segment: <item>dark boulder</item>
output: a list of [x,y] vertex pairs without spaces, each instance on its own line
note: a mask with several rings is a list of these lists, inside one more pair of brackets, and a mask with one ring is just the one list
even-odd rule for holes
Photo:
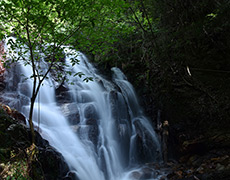
[[11,118],[12,117],[16,120],[24,124],[26,124],[26,120],[25,116],[16,110],[12,110],[11,114]]
[[81,125],[83,126],[79,126],[79,128],[77,132],[79,137],[82,139],[85,139],[86,137],[96,146],[97,146],[99,133],[99,130],[97,125]]
[[62,179],[63,180],[79,180],[79,179],[76,174],[75,172],[71,171],[69,172],[68,172],[67,176]]
[[[15,155],[22,154],[13,160],[23,159],[23,161],[27,161],[28,156],[26,152],[26,149],[31,146],[31,140],[30,131],[26,125],[24,125],[20,122],[22,118],[22,114],[16,113],[18,118],[14,119],[8,115],[4,109],[0,107],[0,140],[1,138],[0,145],[0,162],[6,163],[12,160],[11,154],[13,151]],[[69,171],[67,164],[66,164],[62,155],[49,145],[48,141],[44,140],[39,133],[35,131],[36,135],[36,139],[35,139],[38,151],[37,155],[37,159],[33,162],[30,171],[30,175],[33,180],[39,180],[43,179],[48,180],[53,180],[62,179],[66,176]],[[0,178],[1,180],[1,175]]]
[[62,84],[61,84],[55,89],[56,99],[58,103],[69,103],[73,101],[73,100],[69,92],[69,90],[64,84],[63,82]]
[[93,119],[86,119],[86,125],[97,125],[97,120],[92,118]]
[[61,179],[65,177],[69,171],[69,169],[67,165],[64,160],[63,156],[61,154],[51,147],[49,146],[47,146],[44,148],[39,147],[38,162],[39,162],[42,169],[43,174],[46,180],[56,180]]
[[3,91],[4,90],[6,86],[5,81],[4,83],[1,79],[1,75],[0,78],[0,91]]
[[99,132],[98,126],[93,125],[95,126],[90,126],[89,132],[88,137],[89,135],[89,138],[96,147],[97,145],[98,140]]
[[88,120],[92,125],[93,121],[95,124],[95,122],[98,118],[98,116],[95,106],[93,104],[89,104],[84,110],[84,116],[87,122]]
[[136,143],[138,148],[137,151],[137,156],[138,162],[142,162],[144,163],[152,161],[154,159],[158,158],[159,154],[158,149],[156,143],[152,138],[150,133],[147,130],[141,123],[141,117],[139,120],[139,118],[135,120],[134,124],[136,131]]

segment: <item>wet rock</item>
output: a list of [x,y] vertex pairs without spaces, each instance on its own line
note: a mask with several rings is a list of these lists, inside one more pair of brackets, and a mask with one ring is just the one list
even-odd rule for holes
[[134,125],[136,129],[136,146],[138,147],[137,150],[137,158],[138,162],[141,162],[146,163],[150,162],[149,160],[153,159],[158,157],[159,153],[157,150],[156,144],[155,143],[151,137],[151,136],[148,132],[143,126],[140,122],[142,120],[140,119],[136,119],[134,123]]
[[95,119],[86,119],[86,125],[97,125],[97,120]]
[[115,119],[119,119],[118,116],[117,112],[118,104],[118,100],[117,102],[118,98],[118,93],[115,91],[110,91],[109,94],[109,99],[111,107],[112,114]]
[[98,115],[95,107],[93,104],[90,104],[87,106],[86,107],[84,110],[84,117],[87,119],[98,119]]
[[111,108],[113,118],[115,118],[117,122],[117,124],[122,123],[123,123],[122,121],[124,120],[130,122],[130,116],[129,118],[128,108],[126,103],[122,94],[113,90],[114,91],[110,91],[109,96]]
[[26,124],[26,120],[25,116],[16,110],[12,110],[11,114],[11,118],[12,117],[16,120],[24,124]]
[[0,140],[1,138],[0,145],[1,149],[0,154],[0,161],[3,162],[7,161],[10,157],[10,151],[14,150],[16,154],[21,148],[25,147],[28,147],[30,144],[29,138],[29,134],[26,127],[21,124],[19,124],[16,120],[11,118],[6,112],[6,111],[1,108],[0,109]]
[[69,170],[69,169],[62,155],[52,148],[48,146],[49,147],[43,148],[39,148],[38,161],[40,162],[44,175],[45,179],[50,180],[54,180],[61,179],[66,176]]
[[143,174],[142,175],[140,178],[140,180],[144,180],[153,178],[153,170],[149,168],[143,168],[142,171]]
[[141,178],[142,174],[140,172],[136,171],[135,171],[131,173],[130,178],[135,180],[139,180]]
[[56,89],[56,93],[59,94],[62,92],[65,92],[69,90],[68,87],[67,88],[64,84],[60,84]]
[[[27,147],[31,146],[31,141],[30,130],[26,126],[21,124],[16,120],[12,118],[0,107],[0,140],[1,138],[0,145],[1,148],[0,153],[0,162],[8,162],[11,157],[11,152],[14,152],[14,154],[19,154],[19,152],[25,152]],[[34,180],[41,180],[43,176],[45,180],[53,180],[62,179],[68,173],[69,169],[67,165],[64,160],[63,156],[50,146],[48,142],[41,137],[39,133],[35,131],[36,134],[35,139],[36,144],[38,148],[37,161],[34,162],[30,173]],[[26,157],[20,157],[24,159],[25,161]]]
[[99,84],[102,89],[106,91],[106,88],[103,81],[101,79],[97,79],[97,83]]
[[71,171],[69,172],[68,172],[67,176],[62,179],[63,180],[79,180],[79,179],[76,174],[75,172]]
[[91,140],[94,145],[97,146],[98,139],[99,133],[99,131],[98,126],[90,126],[89,132],[89,136],[88,134],[90,140]]
[[1,75],[0,78],[0,91],[3,91],[4,90],[6,86],[5,81],[4,83],[1,79]]
[[66,103],[62,105],[61,104],[61,109],[63,114],[68,120],[70,125],[77,125],[80,121],[80,116],[77,104],[75,103]]
[[81,103],[85,103],[93,101],[92,100],[92,99],[89,93],[90,92],[84,91],[80,91],[78,95],[77,96],[77,102]]
[[62,84],[58,86],[55,91],[56,99],[58,103],[69,103],[73,101],[73,100],[69,92],[69,89],[63,84]]
[[99,131],[98,126],[94,125],[83,125],[79,126],[79,127],[77,131],[80,138],[84,140],[85,139],[89,139],[96,147],[98,142]]

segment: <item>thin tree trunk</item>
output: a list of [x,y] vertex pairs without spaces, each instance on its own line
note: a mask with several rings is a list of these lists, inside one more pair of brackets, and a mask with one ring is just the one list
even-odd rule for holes
[[29,122],[31,134],[31,138],[32,144],[35,144],[35,133],[33,123],[33,112],[35,100],[35,98],[33,95],[31,98],[30,110],[29,115]]
[[[30,55],[32,64],[33,76],[34,80],[33,85],[33,91],[31,96],[31,100],[29,116],[29,122],[31,134],[31,138],[32,144],[35,144],[35,133],[33,123],[33,110],[36,97],[36,93],[35,95],[36,89],[37,80],[36,76],[35,65],[33,54],[33,49],[30,38],[29,26],[28,17],[27,19],[26,30],[28,42],[29,44]],[[28,8],[28,12],[29,14],[29,10]]]

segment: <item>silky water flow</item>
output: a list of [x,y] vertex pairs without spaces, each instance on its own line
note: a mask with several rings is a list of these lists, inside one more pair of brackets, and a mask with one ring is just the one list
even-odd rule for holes
[[[81,52],[74,52],[78,54],[79,65],[71,66],[71,58],[75,57],[68,52],[72,51],[66,46],[65,51],[66,55],[65,60],[68,65],[65,70],[73,73],[83,72],[86,77],[93,77],[93,81],[86,82],[77,76],[72,76],[66,77],[71,83],[58,84],[50,72],[49,79],[45,80],[41,88],[35,103],[33,118],[35,129],[39,129],[39,133],[58,151],[62,154],[72,173],[75,173],[76,177],[81,180],[131,180],[136,178],[132,175],[135,171],[143,175],[142,168],[146,163],[159,162],[161,158],[160,151],[160,145],[155,132],[150,123],[143,113],[136,96],[134,89],[120,69],[114,67],[111,69],[113,74],[111,82],[105,79]],[[21,62],[14,65],[14,70],[10,69],[7,82],[8,92],[4,95],[15,93],[19,96],[19,100],[14,106],[28,118],[30,105],[29,101],[32,91],[32,81],[29,77],[33,74],[30,65],[24,66]],[[152,179],[158,179],[161,177],[153,173]],[[43,62],[43,69],[47,68],[48,65]],[[57,91],[61,85],[63,90]]]

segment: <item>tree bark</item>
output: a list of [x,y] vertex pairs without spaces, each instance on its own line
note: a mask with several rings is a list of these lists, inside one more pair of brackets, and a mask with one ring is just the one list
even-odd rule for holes
[[32,96],[31,99],[30,109],[29,116],[29,122],[31,134],[31,138],[32,144],[35,144],[35,135],[33,123],[33,112],[35,100],[36,97]]

